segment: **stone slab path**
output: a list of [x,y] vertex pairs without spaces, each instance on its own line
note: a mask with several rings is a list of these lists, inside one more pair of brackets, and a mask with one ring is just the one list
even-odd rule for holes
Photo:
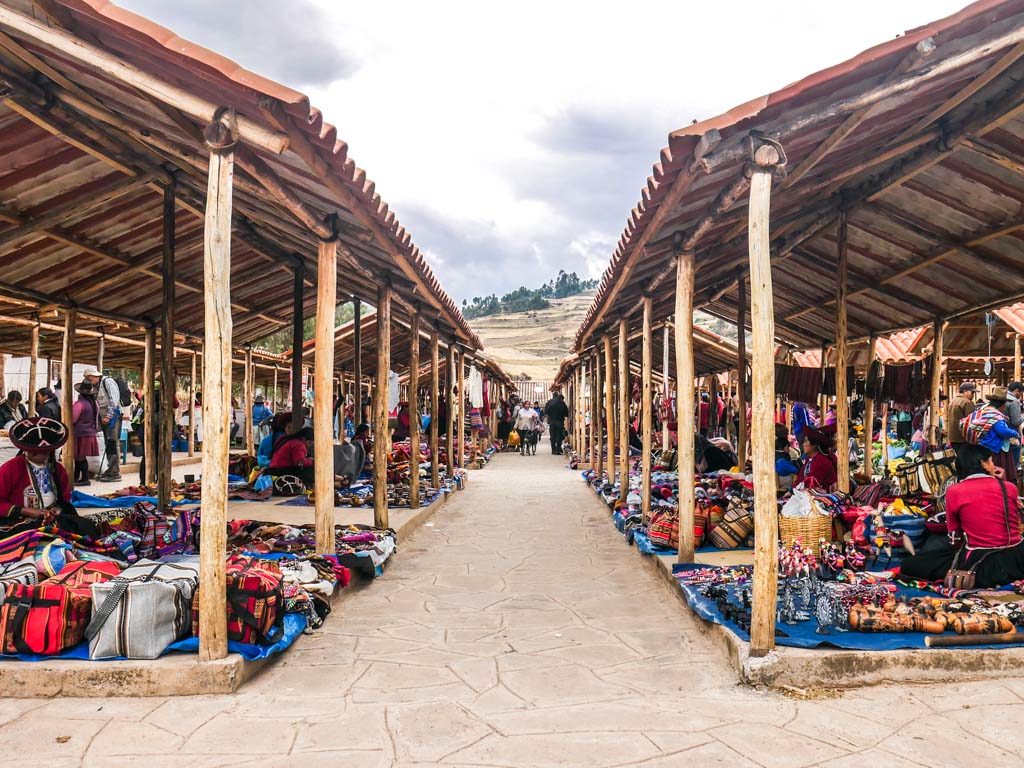
[[180,768],[184,766],[344,766],[348,768],[400,766],[727,766],[871,768],[914,766],[1020,766],[1024,760],[1024,679],[956,685],[871,688],[811,701],[738,687],[734,674],[665,584],[643,568],[577,474],[546,453],[533,457],[501,455],[484,471],[472,473],[470,485],[407,542],[383,578],[346,596],[320,632],[301,639],[295,648],[235,695],[161,699],[0,700],[0,765],[23,765],[29,757],[52,768],[70,766]]

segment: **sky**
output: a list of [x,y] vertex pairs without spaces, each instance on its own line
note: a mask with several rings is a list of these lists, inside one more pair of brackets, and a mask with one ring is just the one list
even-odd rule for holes
[[428,258],[443,286],[456,301],[542,284],[562,270],[599,278],[671,130],[711,117],[961,8],[966,0],[861,0],[857,3],[781,0],[771,4],[742,0],[607,3],[570,1],[500,3],[460,0],[365,2],[309,0],[119,0],[122,4],[255,71],[306,93],[349,145],[349,152]]

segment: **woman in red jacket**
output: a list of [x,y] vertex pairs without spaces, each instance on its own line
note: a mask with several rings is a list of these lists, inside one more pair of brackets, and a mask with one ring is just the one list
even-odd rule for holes
[[829,491],[837,484],[836,458],[831,451],[833,445],[831,435],[824,431],[808,427],[803,430],[802,448],[805,458],[793,484],[804,483],[806,486]]
[[1021,516],[1016,486],[1002,478],[1002,470],[994,463],[992,451],[983,446],[964,443],[957,458],[958,482],[947,489],[945,500],[948,539],[938,547],[904,559],[899,568],[903,576],[933,581],[942,580],[951,568],[975,571],[976,587],[996,587],[1024,579],[1024,545],[1020,528]]
[[309,427],[302,427],[298,431],[290,432],[291,426],[286,427],[286,434],[279,438],[272,448],[268,473],[273,476],[290,475],[298,476],[309,489],[314,485],[313,459],[309,455],[314,436],[313,429]]
[[43,417],[34,417],[18,421],[9,431],[9,439],[21,451],[18,455],[0,466],[0,524],[7,525],[41,518],[49,511],[70,512],[71,485],[64,467],[55,461],[55,453],[68,439],[67,430],[61,422]]

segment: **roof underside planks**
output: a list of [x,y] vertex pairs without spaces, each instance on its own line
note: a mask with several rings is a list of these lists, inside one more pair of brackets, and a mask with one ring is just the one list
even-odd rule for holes
[[[794,179],[775,182],[771,201],[772,269],[777,338],[800,348],[811,348],[834,338],[838,216],[841,205],[849,211],[849,336],[855,339],[928,324],[937,316],[952,317],[979,307],[1005,305],[1024,295],[1024,43],[1024,2],[983,0],[948,18],[913,31],[775,93],[672,134],[604,276],[597,297],[577,337],[578,347],[635,308],[647,287],[670,268],[675,238],[693,237],[697,263],[696,306],[732,321],[736,318],[736,276],[746,274],[746,196],[741,193],[731,205],[709,217],[725,192],[743,187],[743,142],[755,129],[774,137],[781,127],[806,123],[780,135]],[[831,104],[865,94],[881,85],[917,77],[916,85],[858,110],[818,120]],[[671,313],[672,274],[652,293],[657,308]],[[711,146],[706,174],[695,156]],[[984,51],[960,66],[951,65],[969,58],[961,53]],[[685,192],[669,195],[677,183]]]
[[[78,305],[82,317],[97,315],[107,328],[124,334],[161,316],[162,185],[173,178],[176,184],[177,330],[198,341],[201,337],[204,313],[202,256],[207,157],[199,121],[31,37],[0,25],[0,80],[10,85],[0,104],[0,248],[5,268],[0,278],[0,294],[39,304]],[[176,85],[215,104],[233,107],[239,114],[288,139],[288,149],[279,154],[241,144],[236,154],[232,247],[233,343],[242,346],[288,326],[292,313],[293,269],[299,263],[306,269],[305,315],[315,313],[317,234],[264,185],[273,180],[322,227],[336,218],[340,238],[339,299],[356,296],[373,301],[379,281],[390,281],[395,289],[395,319],[408,324],[414,311],[469,346],[480,346],[477,338],[365,175],[347,155],[347,148],[304,95],[243,70],[225,58],[174,36],[171,32],[102,0],[13,0],[4,6],[114,55],[162,81]],[[38,307],[4,305],[3,312],[29,318]]]

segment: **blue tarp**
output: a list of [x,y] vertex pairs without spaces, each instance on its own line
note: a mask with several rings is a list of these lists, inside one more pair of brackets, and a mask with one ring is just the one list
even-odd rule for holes
[[[779,623],[777,628],[787,636],[776,636],[776,644],[780,646],[804,648],[828,647],[852,650],[883,651],[905,649],[925,649],[925,633],[912,632],[902,633],[867,633],[832,630],[830,635],[817,634],[817,622],[812,619],[792,625]],[[725,621],[714,602],[700,594],[700,587],[685,586],[679,583],[687,602],[696,615],[705,620],[726,627],[744,641],[749,641],[749,634],[741,629],[733,621]],[[936,596],[932,593],[900,586],[897,597]],[[706,567],[700,564],[675,564],[672,573]],[[729,585],[730,602],[739,603],[735,586]],[[1005,648],[1014,646],[1001,643],[1001,645],[975,646],[981,648]]]
[[[108,499],[94,496],[75,490],[71,497],[71,503],[77,508],[129,508],[140,502],[147,502],[157,504],[157,498],[149,496],[125,496]],[[172,501],[171,505],[195,504],[199,502],[192,500],[183,500],[179,501]]]
[[[677,549],[666,548],[653,545],[646,533],[640,530],[633,531],[633,541],[641,553],[653,555],[669,555],[674,556],[678,554]],[[696,553],[737,552],[753,552],[753,549],[744,547],[726,550],[721,549],[708,545],[697,548]]]
[[[283,623],[283,630],[279,639],[273,644],[266,646],[247,644],[232,641],[228,642],[228,652],[237,653],[251,661],[269,657],[286,650],[305,631],[308,619],[303,613],[290,613],[285,615]],[[83,642],[60,654],[47,656],[31,654],[0,654],[0,659],[16,659],[30,662],[59,659],[89,660],[88,642]],[[175,652],[198,653],[199,639],[194,636],[177,641],[169,646],[166,652]],[[120,658],[103,660],[106,661],[125,660]]]

